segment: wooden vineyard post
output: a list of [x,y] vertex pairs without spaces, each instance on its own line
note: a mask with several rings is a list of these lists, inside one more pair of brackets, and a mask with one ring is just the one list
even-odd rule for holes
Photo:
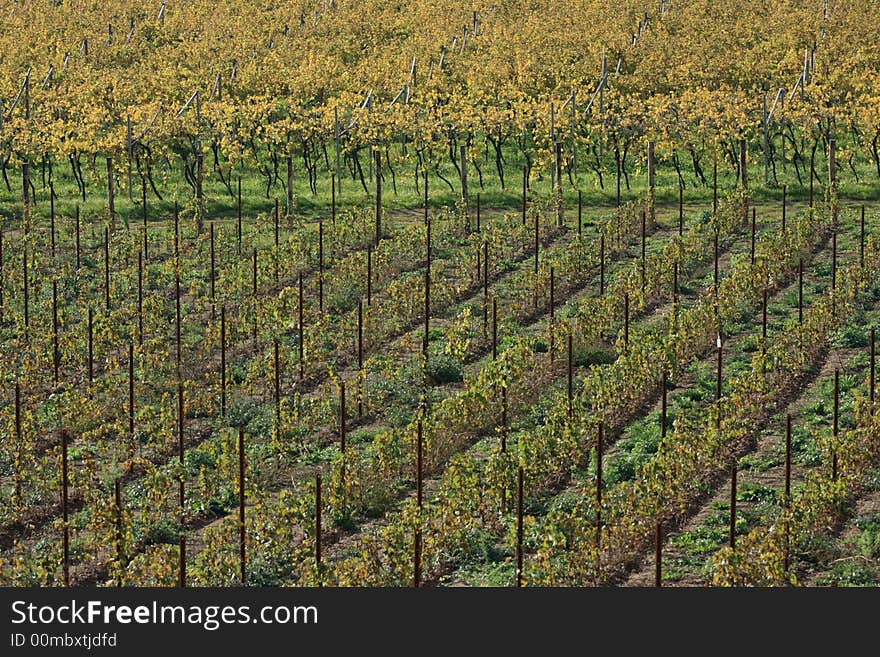
[[[129,113],[127,116],[127,135],[126,139],[127,151],[127,184],[129,201],[133,202],[132,166],[133,137],[131,117]],[[132,32],[129,33],[129,38],[132,34],[134,29],[134,18],[131,18],[131,28]]]
[[258,288],[258,258],[257,249],[253,247],[252,254],[252,287],[253,315],[252,336],[253,346],[256,351],[258,340],[258,306],[257,302]]
[[417,422],[417,443],[416,466],[417,500],[417,506],[421,510],[423,502],[423,423],[420,416]]
[[428,360],[429,333],[430,325],[430,294],[431,272],[431,224],[429,220],[426,226],[426,257],[425,280],[424,307],[424,330],[423,355],[425,367],[427,368]]
[[865,249],[865,207],[863,204],[861,207],[860,232],[860,266],[864,267]]
[[367,305],[370,306],[371,304],[372,292],[372,251],[371,246],[368,245],[367,250],[367,273],[366,277],[367,299]]
[[551,265],[550,272],[550,309],[549,332],[549,352],[551,363],[554,361],[554,331],[555,309],[555,269]]
[[52,325],[53,347],[53,362],[54,382],[57,386],[59,382],[60,359],[59,342],[58,300],[57,280],[53,279],[52,284]]
[[51,257],[54,261],[56,248],[55,231],[55,213],[54,198],[55,200],[54,187],[50,184],[50,249]]
[[603,232],[600,236],[600,292],[599,290],[600,297],[604,296],[605,280],[605,236]]
[[837,270],[837,228],[835,224],[832,229],[832,290],[836,290]]
[[486,337],[488,332],[488,283],[489,261],[489,249],[488,240],[485,240],[483,246],[484,253],[483,260],[483,299],[484,321],[484,337]]
[[181,311],[180,276],[180,271],[179,267],[175,267],[175,332],[176,350],[175,354],[176,358],[176,374],[179,382],[181,377],[182,344],[181,327],[182,322]]
[[215,303],[216,299],[215,292],[215,239],[214,222],[210,222],[209,226],[210,240],[210,263],[209,278],[210,288],[211,310],[212,320],[215,316]]
[[811,152],[810,159],[809,186],[809,208],[812,210],[814,206],[814,182],[813,178],[814,174],[814,154]]
[[88,336],[87,343],[88,359],[87,368],[89,388],[92,387],[94,376],[94,370],[93,366],[94,360],[93,320],[93,311],[91,306],[89,306],[87,320],[87,330]]
[[108,197],[108,207],[111,226],[114,225],[115,217],[114,186],[114,174],[112,157],[108,156],[106,159],[106,165],[108,181],[107,191]]
[[799,259],[798,272],[799,279],[798,282],[798,312],[799,324],[803,324],[803,258]]
[[534,290],[534,305],[536,309],[538,304],[537,278],[539,270],[539,254],[540,250],[539,233],[539,213],[535,213],[534,226],[534,247],[535,251],[534,262],[534,273],[535,277]]
[[285,215],[288,222],[293,216],[294,207],[293,172],[293,161],[292,157],[289,153],[286,157],[286,176],[287,180],[286,191],[286,211]]
[[[14,413],[15,439],[16,449],[21,450],[23,446],[23,440],[21,410],[21,388],[20,381],[16,380],[14,396]],[[21,473],[17,467],[14,471],[14,482],[13,505],[14,510],[17,511],[21,503]]]
[[185,476],[184,469],[185,447],[184,424],[184,393],[182,380],[178,379],[178,387],[177,391],[178,403],[178,423],[178,445],[179,461],[181,469],[181,477],[179,481],[179,505],[181,524],[183,524],[185,517]]
[[673,264],[673,305],[675,306],[678,301],[678,268],[679,270],[678,260],[676,259]]
[[517,536],[516,559],[516,588],[522,587],[523,573],[523,467],[519,465],[517,477]]
[[717,299],[718,294],[719,278],[719,231],[717,227],[714,231],[713,249],[714,269],[714,294]]
[[[62,540],[63,578],[65,587],[70,587],[70,578],[69,568],[70,564],[69,553],[69,522],[68,499],[69,473],[68,475],[68,439],[66,430],[61,429],[62,455],[62,492],[63,536]],[[18,384],[16,384],[16,398],[18,401]],[[18,419],[18,411],[16,415]]]
[[[719,331],[716,344],[717,350],[716,386],[715,402],[719,403],[722,395],[723,353],[723,348],[721,332]],[[719,426],[720,424],[720,407],[719,409]]]
[[143,252],[139,251],[138,256],[138,337],[139,345],[142,346],[144,337],[143,320],[143,263],[144,257]]
[[416,481],[417,487],[417,503],[418,513],[417,524],[414,534],[414,570],[413,579],[414,587],[419,588],[421,581],[421,550],[422,546],[421,541],[421,515],[423,503],[423,431],[422,418],[419,417],[417,425]]
[[713,159],[713,203],[712,207],[713,215],[717,213],[718,201],[717,169],[717,155],[715,155]]
[[558,228],[564,228],[564,223],[562,185],[562,144],[558,140],[555,144],[555,190],[554,188],[555,202],[556,224]]
[[764,287],[762,293],[762,342],[766,344],[767,336],[767,317],[768,295],[768,291],[767,287]]
[[301,384],[304,379],[304,310],[303,305],[304,299],[302,271],[300,271],[298,277],[298,349],[299,371],[299,380]]
[[29,190],[30,186],[29,165],[29,161],[26,157],[21,166],[22,178],[22,227],[25,234],[29,233],[30,225],[30,199]]
[[524,165],[523,170],[522,197],[522,204],[521,208],[522,216],[521,220],[523,227],[526,223],[527,209],[527,197],[528,175],[528,169],[527,165]]
[[663,535],[662,524],[658,521],[655,526],[655,587],[662,587],[662,551]]
[[735,456],[734,458],[731,467],[730,511],[729,532],[729,545],[731,549],[735,549],[736,537],[736,518],[737,510],[736,506],[737,500],[737,464]]
[[279,237],[280,228],[279,207],[279,200],[276,196],[274,200],[274,213],[273,217],[274,223],[274,242],[273,265],[273,272],[275,281],[277,285],[279,278],[279,246],[280,242]]
[[[835,222],[832,227],[832,292],[836,292],[837,270],[837,227]],[[832,313],[836,315],[836,296],[832,294]]]
[[336,177],[331,175],[331,224],[335,229],[336,209]]
[[678,215],[678,231],[679,237],[683,236],[684,217],[683,212],[683,192],[684,188],[682,184],[680,184],[679,187]]
[[668,375],[665,369],[662,376],[661,389],[662,393],[661,410],[661,438],[666,437],[667,427],[667,387]]
[[324,237],[323,220],[319,220],[318,224],[319,234],[318,265],[319,263],[318,282],[319,312],[323,313],[324,309],[324,295],[323,291],[324,287]]
[[871,327],[870,338],[870,353],[869,376],[869,399],[871,406],[871,413],[873,413],[875,398],[875,329]]
[[375,159],[376,175],[375,180],[376,184],[375,207],[375,246],[378,247],[381,237],[381,223],[382,201],[381,178],[381,152],[377,149],[375,152]]
[[423,190],[424,194],[423,203],[423,222],[427,225],[429,218],[429,206],[428,204],[429,200],[428,173],[426,168],[424,175],[424,186]]
[[174,204],[173,219],[174,241],[174,252],[175,266],[179,266],[180,244],[179,206],[176,200]]
[[241,176],[238,176],[237,183],[237,235],[238,255],[241,256],[242,250],[242,201],[241,180]]
[[616,207],[620,209],[621,203],[621,157],[619,149],[615,148],[616,183]]
[[628,353],[629,329],[629,294],[625,292],[624,297],[624,353]]
[[3,256],[3,231],[0,227],[0,323],[4,323],[4,293]]
[[281,434],[281,370],[279,342],[277,338],[273,340],[273,350],[274,400],[275,430],[276,439],[280,440]]
[[646,283],[646,214],[644,210],[642,210],[641,217],[641,288],[644,293]]
[[834,374],[833,424],[832,443],[832,481],[836,481],[838,474],[838,457],[837,450],[839,430],[839,369],[835,369]]
[[836,139],[830,139],[828,145],[829,192],[829,200],[831,213],[832,225],[836,233],[838,215],[837,192],[836,167]]
[[476,232],[481,234],[481,197],[480,193],[477,193],[476,200]]
[[567,354],[568,358],[567,363],[567,411],[569,422],[571,422],[573,415],[573,336],[571,332],[569,332],[567,340]]
[[655,170],[656,166],[655,159],[655,141],[649,141],[647,147],[647,160],[648,194],[648,203],[650,215],[649,219],[652,226],[654,225],[656,220],[655,207],[656,192],[655,189]]
[[148,261],[148,216],[147,199],[146,176],[141,177],[142,214],[143,236],[143,257]]
[[196,207],[195,215],[196,219],[196,229],[199,236],[202,234],[205,209],[203,190],[204,171],[204,155],[200,152],[195,153],[195,185]]
[[129,439],[133,441],[134,437],[135,408],[134,385],[134,349],[133,342],[129,341],[128,358],[128,394],[129,398],[128,409],[128,419]]
[[747,151],[745,139],[739,139],[739,161],[740,175],[742,188],[745,193],[744,205],[744,215],[743,220],[747,219],[749,206],[748,189],[747,164]]
[[[785,477],[784,500],[785,508],[790,514],[791,506],[791,416],[789,413],[786,418],[785,445]],[[785,526],[784,567],[784,572],[788,574],[790,563],[790,519],[787,519]]]
[[245,461],[244,430],[239,428],[238,442],[239,496],[239,546],[240,568],[240,582],[243,587],[246,583],[246,537],[245,514]]
[[419,517],[418,524],[414,530],[414,541],[413,584],[414,588],[419,588],[421,585],[421,561],[422,543],[421,520]]
[[345,454],[346,450],[346,420],[345,381],[340,378],[339,387],[339,429],[340,451],[341,453]]
[[322,559],[321,548],[322,520],[322,478],[320,473],[317,472],[315,482],[315,554],[316,572],[319,586],[322,586],[321,571],[321,563]]
[[752,207],[751,234],[750,254],[751,258],[750,261],[753,267],[755,263],[755,251],[756,229],[756,208]]
[[467,145],[465,143],[460,145],[460,154],[459,158],[461,181],[461,196],[462,210],[464,214],[465,224],[465,233],[470,234],[470,226],[468,212],[468,182],[467,159]]
[[505,380],[501,386],[501,452],[506,453],[507,449],[508,421],[508,399],[507,384]]
[[[506,382],[503,381],[501,387],[501,422],[500,433],[501,437],[500,446],[500,453],[504,455],[507,451],[507,391]],[[501,494],[500,507],[501,514],[506,513],[507,507],[507,491],[506,484],[502,486]]]
[[492,306],[492,356],[493,360],[497,360],[497,297],[493,297]]
[[226,418],[226,320],[225,305],[221,305],[221,333],[220,337],[221,347],[221,361],[220,365],[221,393],[220,404],[221,418]]
[[346,420],[345,381],[341,378],[339,384],[339,428],[340,452],[342,457],[341,468],[341,485],[343,493],[342,498],[342,510],[345,515],[345,492],[346,470]]
[[782,232],[784,233],[786,230],[786,224],[787,194],[787,185],[784,184],[782,187]]
[[363,418],[363,400],[364,390],[363,379],[364,375],[363,362],[363,301],[359,298],[358,303],[357,336],[357,357],[359,377],[359,384],[360,388],[358,396],[358,417]]
[[338,108],[334,106],[334,124],[335,158],[335,169],[334,176],[338,181],[338,189],[341,197],[342,192],[342,184],[340,148],[340,128],[338,114]]
[[596,488],[595,492],[596,514],[596,539],[597,561],[601,564],[601,554],[602,516],[601,512],[602,506],[602,493],[603,485],[602,480],[603,472],[604,426],[604,422],[600,420],[598,427],[596,454]]
[[582,191],[578,189],[578,238],[582,237]]
[[478,285],[478,287],[482,285],[482,245],[478,245],[476,251],[476,275],[475,279]]
[[106,311],[109,312],[111,307],[110,296],[110,274],[109,251],[109,227],[105,226],[104,249],[104,279],[105,303]]
[[24,338],[25,342],[29,342],[29,281],[28,258],[28,248],[26,242],[23,245],[23,287],[24,309],[24,325],[25,329]]
[[178,588],[186,588],[186,537],[182,534],[179,539],[179,554],[178,577]]
[[80,219],[80,211],[78,203],[75,209],[75,240],[76,262],[76,267],[78,270],[81,266],[81,242]]
[[121,499],[121,493],[120,478],[114,479],[115,542],[117,566],[117,578],[116,583],[117,587],[122,587],[123,557],[124,550],[123,541],[123,513]]

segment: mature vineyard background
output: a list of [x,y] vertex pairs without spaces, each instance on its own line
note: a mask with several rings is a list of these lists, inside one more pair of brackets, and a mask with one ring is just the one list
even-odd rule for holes
[[749,3],[728,0],[448,3],[327,1],[253,2],[0,2],[0,558],[0,585],[29,585],[877,585],[880,581],[880,427],[875,412],[875,327],[880,317],[880,4],[871,0]]

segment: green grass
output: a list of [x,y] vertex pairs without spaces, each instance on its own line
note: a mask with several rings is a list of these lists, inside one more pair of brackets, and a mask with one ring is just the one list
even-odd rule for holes
[[758,453],[752,453],[742,457],[739,461],[739,467],[743,470],[750,470],[756,472],[765,472],[784,463],[784,459],[779,454],[766,454],[762,455]]
[[848,559],[848,560],[836,563],[829,572],[825,573],[817,579],[816,583],[820,586],[852,587],[857,586],[870,586],[875,585],[878,580],[877,575],[868,565],[856,559]]
[[656,453],[659,445],[661,436],[660,419],[658,413],[652,413],[630,424],[622,438],[616,444],[617,452],[614,458],[610,460],[606,468],[605,479],[610,485],[633,479],[639,467],[650,461]]
[[[77,204],[86,219],[107,217],[107,181],[103,156],[98,158],[93,172],[90,162],[83,161],[87,197],[81,199],[67,163],[57,162],[51,173],[56,196],[56,211],[59,217],[72,217]],[[479,192],[483,208],[500,207],[519,208],[521,201],[523,155],[516,148],[505,148],[505,189],[501,185],[493,162],[482,162],[482,152],[475,148],[470,156],[480,158],[483,175],[482,188],[473,165],[469,169],[469,192],[473,206]],[[176,201],[181,208],[183,222],[193,222],[193,190],[183,179],[181,162],[174,160],[164,176],[156,166],[153,175],[161,201],[148,185],[147,205],[150,218],[170,218]],[[610,207],[616,203],[613,159],[609,154],[604,163],[604,189],[600,188],[596,173],[582,166],[571,183],[567,174],[563,181],[564,204],[572,218],[580,189],[584,205]],[[234,192],[237,178],[242,177],[242,213],[247,218],[273,214],[275,198],[280,199],[281,213],[285,213],[286,191],[280,181],[275,181],[267,193],[267,179],[253,167],[234,170],[231,183]],[[322,166],[318,172],[315,194],[310,188],[300,160],[294,160],[294,214],[311,220],[330,214],[331,176]],[[787,199],[792,206],[807,201],[808,185],[799,185],[790,166],[786,175],[778,170],[778,184],[765,185],[761,155],[755,152],[749,169],[750,195],[755,202],[780,202],[782,184],[787,184]],[[383,205],[388,210],[422,208],[423,189],[416,190],[409,158],[406,165],[395,165],[395,181],[384,168]],[[236,216],[237,202],[213,170],[213,157],[205,159],[204,194],[208,219],[229,219]],[[858,181],[846,167],[839,170],[839,194],[842,199],[880,200],[875,171],[867,160],[857,158]],[[122,222],[141,223],[141,178],[133,172],[131,201],[127,185],[127,163],[116,161],[115,209]],[[337,190],[337,208],[372,207],[376,181],[372,181],[362,152],[366,188],[344,170],[341,190]],[[461,198],[457,171],[446,157],[439,168],[453,188],[432,174],[429,186],[429,204],[434,208],[452,205]],[[16,224],[21,213],[17,170],[12,165],[7,169],[11,190],[0,182],[0,213],[4,229]],[[658,161],[656,179],[657,204],[678,204],[679,181],[670,163]],[[626,162],[631,187],[622,186],[621,201],[644,197],[646,190],[644,162]],[[36,205],[31,208],[33,217],[49,216],[49,186],[44,186],[40,166],[33,162],[30,177],[36,191]],[[686,202],[711,203],[712,186],[699,184],[688,167],[684,169]],[[549,168],[532,171],[529,196],[550,198],[551,188]],[[734,170],[725,163],[719,163],[718,175],[719,195],[737,185]],[[822,199],[822,186],[816,189],[816,199]],[[817,161],[817,171],[825,164]]]
[[608,346],[597,342],[591,343],[584,341],[579,341],[573,348],[572,360],[574,367],[586,367],[596,364],[609,364],[614,362],[617,358],[617,354],[615,350]]
[[737,501],[758,503],[767,502],[776,503],[778,496],[778,492],[774,489],[763,485],[748,483],[742,483],[737,490]]
[[872,514],[857,521],[856,526],[860,531],[856,541],[860,553],[867,558],[874,559],[880,558],[880,514]]
[[491,562],[491,563],[469,567],[463,567],[456,571],[450,581],[461,581],[470,586],[483,587],[510,587],[515,580],[515,565],[511,562]]
[[703,526],[699,527],[693,531],[681,533],[670,538],[670,544],[689,555],[704,557],[714,552],[728,540],[728,532],[724,525],[711,527]]

